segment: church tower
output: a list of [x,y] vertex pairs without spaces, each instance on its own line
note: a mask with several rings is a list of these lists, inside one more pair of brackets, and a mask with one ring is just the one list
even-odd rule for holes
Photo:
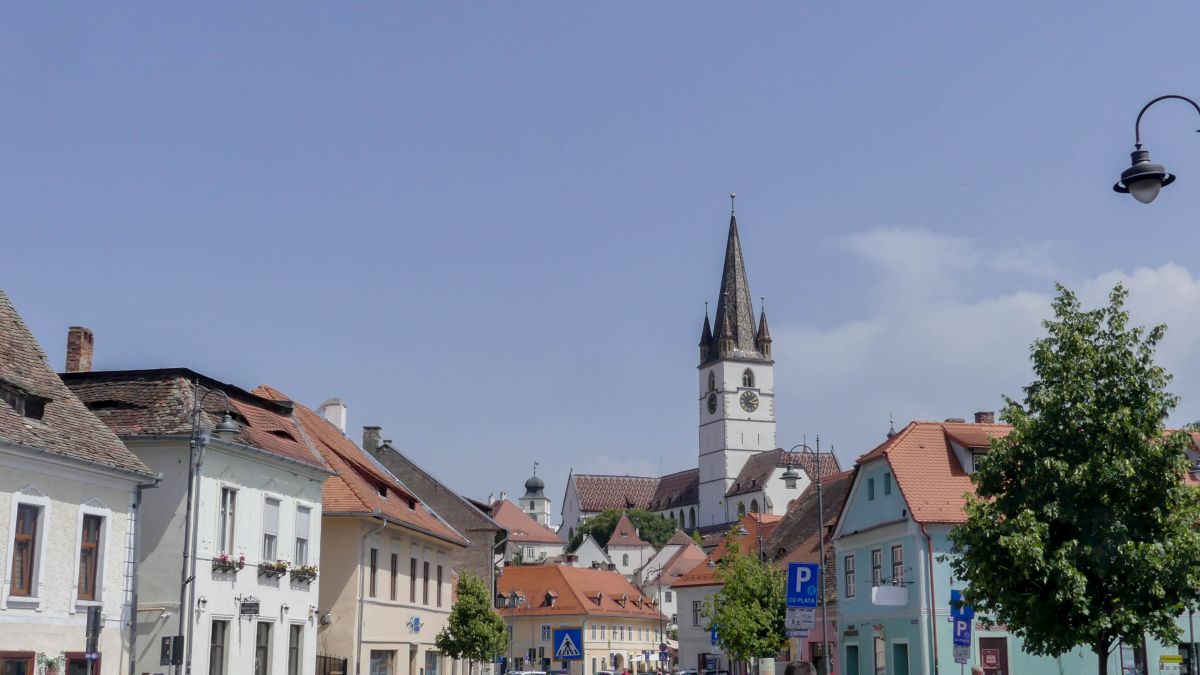
[[533,475],[525,483],[526,492],[520,499],[519,505],[526,514],[542,525],[550,527],[550,499],[544,495],[545,484],[543,480],[537,476],[538,463],[534,462]]
[[710,323],[706,310],[700,343],[699,386],[699,527],[727,522],[724,496],[751,455],[776,448],[776,428],[771,341],[764,308],[756,324],[735,214],[731,212],[724,264],[714,321]]

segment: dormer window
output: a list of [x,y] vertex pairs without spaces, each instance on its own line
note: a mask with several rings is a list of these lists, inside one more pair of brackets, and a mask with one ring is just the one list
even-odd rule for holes
[[554,607],[557,596],[557,593],[553,591],[548,591],[545,596],[545,605],[548,607]]
[[380,484],[377,490],[379,496],[385,499],[387,498],[387,489],[386,485]]
[[0,381],[0,398],[9,404],[18,414],[30,419],[40,420],[44,417],[45,407],[50,399],[32,394],[15,385]]

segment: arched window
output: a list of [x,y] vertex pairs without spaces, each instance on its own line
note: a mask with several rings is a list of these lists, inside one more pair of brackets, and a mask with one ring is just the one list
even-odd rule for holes
[[746,513],[746,507],[744,502],[739,501],[738,506],[738,514],[739,518],[744,517]]
[[755,378],[753,373],[751,369],[747,368],[743,373],[742,378],[742,383],[743,387],[751,388],[755,387]]
[[715,373],[713,371],[709,371],[708,376],[708,391],[715,391],[716,385]]
[[574,535],[574,531],[573,527],[569,529],[569,535],[568,540],[573,539]]
[[622,565],[624,566],[628,566],[629,564],[629,554],[623,554],[622,557]]
[[751,503],[751,512],[756,513],[760,513],[759,506],[757,499],[753,499]]
[[[696,527],[696,519],[694,506],[689,509],[689,527],[693,529]],[[682,519],[682,511],[681,513],[681,521]]]

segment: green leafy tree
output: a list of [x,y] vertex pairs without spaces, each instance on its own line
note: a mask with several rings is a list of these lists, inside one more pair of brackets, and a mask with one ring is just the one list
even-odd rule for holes
[[660,549],[675,532],[677,528],[674,522],[670,519],[642,509],[632,509],[627,511],[608,509],[588,519],[577,528],[568,543],[566,551],[573,552],[581,544],[585,534],[590,534],[600,547],[605,547],[622,514],[627,514],[631,522],[639,531],[641,538]]
[[771,564],[760,562],[755,555],[742,553],[732,534],[726,541],[726,551],[719,564],[716,574],[723,585],[715,595],[705,601],[701,612],[709,621],[708,630],[716,630],[718,643],[733,660],[745,662],[752,658],[775,657],[785,645],[786,581],[784,572]]
[[438,650],[456,659],[465,659],[469,661],[468,672],[473,672],[474,663],[490,661],[508,647],[508,637],[505,623],[501,616],[494,610],[489,592],[483,581],[465,572],[459,579],[456,587],[457,597],[452,607],[446,626],[437,634],[435,642]]
[[1099,673],[1104,674],[1109,653],[1118,640],[1137,645],[1147,634],[1169,645],[1178,641],[1175,619],[1200,589],[1200,499],[1196,490],[1183,482],[1189,438],[1183,433],[1166,434],[1163,424],[1178,399],[1165,390],[1171,376],[1154,363],[1154,353],[1166,327],[1130,327],[1124,305],[1128,292],[1118,284],[1103,308],[1085,312],[1074,294],[1059,285],[1053,319],[1043,322],[1048,334],[1033,343],[1031,357],[1035,380],[1025,388],[1023,404],[1006,397],[1001,418],[1013,425],[1010,435],[996,440],[972,476],[977,496],[967,499],[967,522],[951,531],[953,573],[968,583],[964,600],[991,619],[1023,637],[1025,650],[1054,657],[1084,644],[1099,656]]

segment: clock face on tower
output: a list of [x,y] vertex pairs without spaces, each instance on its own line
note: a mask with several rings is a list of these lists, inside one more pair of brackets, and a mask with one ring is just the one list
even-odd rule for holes
[[717,397],[715,393],[709,393],[707,400],[707,404],[708,410],[710,414],[715,414],[717,407]]
[[756,410],[759,404],[759,399],[756,393],[752,391],[744,391],[740,397],[740,404],[743,409],[748,412],[752,412]]

